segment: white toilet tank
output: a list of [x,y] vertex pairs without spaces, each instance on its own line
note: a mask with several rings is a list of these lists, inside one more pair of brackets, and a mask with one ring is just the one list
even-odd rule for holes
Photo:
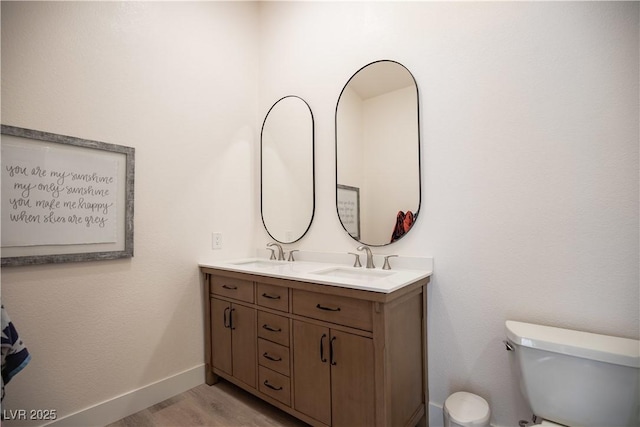
[[640,341],[513,321],[506,321],[506,334],[514,353],[522,393],[529,403],[534,414],[546,420],[570,426],[601,427],[640,426]]

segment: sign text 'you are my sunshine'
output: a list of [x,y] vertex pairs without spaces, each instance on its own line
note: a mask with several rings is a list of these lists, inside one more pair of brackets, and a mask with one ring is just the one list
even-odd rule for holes
[[2,247],[48,245],[92,244],[114,242],[117,237],[117,212],[118,166],[117,161],[111,158],[94,154],[85,150],[73,150],[44,146],[33,147],[9,144],[2,144]]

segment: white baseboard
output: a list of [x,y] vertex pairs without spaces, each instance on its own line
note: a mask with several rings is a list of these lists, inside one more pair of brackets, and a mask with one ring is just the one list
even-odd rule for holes
[[432,402],[429,402],[428,415],[429,413],[429,427],[443,427],[444,423],[443,412],[443,407],[437,405]]
[[75,427],[104,426],[119,420],[127,416],[149,407],[201,384],[205,383],[205,365],[202,364],[172,376],[113,398],[98,404],[61,418],[45,425],[49,427]]

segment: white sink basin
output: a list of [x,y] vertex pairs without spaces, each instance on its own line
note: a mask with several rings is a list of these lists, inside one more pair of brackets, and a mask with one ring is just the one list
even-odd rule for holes
[[386,270],[379,270],[359,268],[340,267],[330,268],[331,269],[322,270],[311,273],[314,274],[352,280],[368,282],[389,276],[396,273],[395,272]]
[[233,262],[229,264],[249,268],[271,268],[279,266],[285,264],[281,261],[267,260],[246,260],[248,261]]

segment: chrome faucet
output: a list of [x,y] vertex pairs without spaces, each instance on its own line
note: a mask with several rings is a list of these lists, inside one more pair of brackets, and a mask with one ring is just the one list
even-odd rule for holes
[[278,255],[277,260],[285,260],[284,253],[282,246],[280,244],[273,242],[267,244],[268,247],[272,247],[273,246],[277,247],[278,251]]
[[358,252],[364,250],[366,253],[366,268],[375,268],[375,266],[373,260],[373,255],[370,248],[366,245],[362,245],[357,248]]

